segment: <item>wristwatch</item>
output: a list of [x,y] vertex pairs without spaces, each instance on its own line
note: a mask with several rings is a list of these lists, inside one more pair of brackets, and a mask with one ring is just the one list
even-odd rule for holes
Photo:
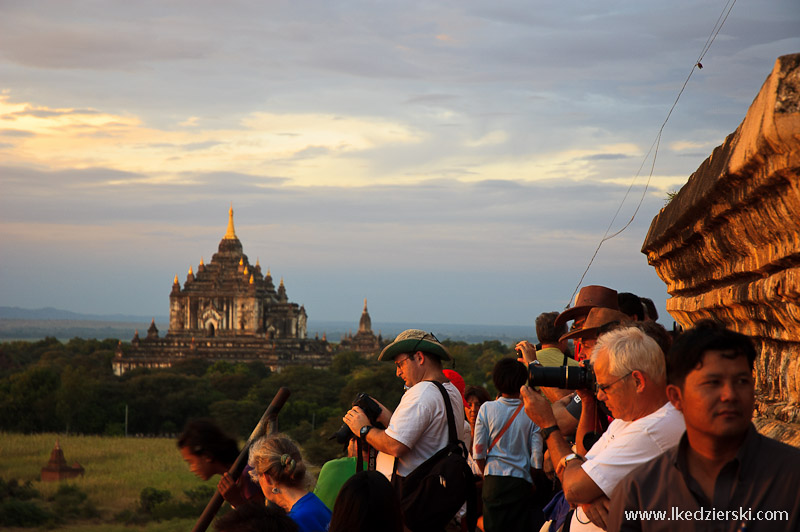
[[541,429],[541,433],[543,440],[543,442],[546,442],[548,438],[551,434],[559,429],[558,425],[555,425]]
[[584,457],[576,453],[571,453],[561,458],[555,470],[556,474],[560,476],[566,467],[569,462],[573,460],[580,460],[581,462],[585,460]]
[[373,427],[369,425],[364,425],[360,430],[360,437],[366,439],[367,434]]

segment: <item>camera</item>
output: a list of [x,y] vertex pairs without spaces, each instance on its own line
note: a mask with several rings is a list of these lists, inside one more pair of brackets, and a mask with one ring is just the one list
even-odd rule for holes
[[560,388],[572,390],[583,389],[594,390],[596,382],[595,375],[592,366],[587,361],[578,366],[545,367],[540,365],[534,364],[529,364],[529,379],[528,383],[531,387],[535,386]]
[[[382,411],[380,406],[366,393],[359,393],[352,403],[352,406],[357,406],[361,408],[369,419],[371,425],[381,429],[386,428],[381,424],[377,420]],[[334,439],[341,444],[346,444],[351,438],[356,437],[347,425],[343,424],[340,428],[330,439]]]

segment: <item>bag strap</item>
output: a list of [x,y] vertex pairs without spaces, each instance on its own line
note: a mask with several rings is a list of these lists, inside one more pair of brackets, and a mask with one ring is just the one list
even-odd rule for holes
[[[455,424],[455,420],[450,401],[449,396],[442,383],[434,380],[430,380],[426,382],[429,382],[433,383],[442,395],[444,401],[446,414],[447,414],[448,426],[448,446],[455,445],[461,441],[458,439]],[[395,456],[391,478],[393,480],[395,479],[398,462],[398,458]]]
[[507,430],[510,426],[523,407],[523,403],[521,401],[520,404],[498,434],[497,435],[490,444],[487,450],[487,454],[491,450]]
[[434,380],[429,381],[434,384],[440,392],[444,400],[448,423],[449,437],[448,445],[452,445],[458,442],[454,416],[449,396],[442,383]]

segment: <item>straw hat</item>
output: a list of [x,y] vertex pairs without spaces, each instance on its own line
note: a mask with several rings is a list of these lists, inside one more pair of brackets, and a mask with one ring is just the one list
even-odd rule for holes
[[433,334],[417,329],[409,329],[400,333],[391,344],[385,347],[379,355],[378,360],[392,360],[397,356],[404,353],[412,353],[420,351],[444,361],[451,360],[449,353]]

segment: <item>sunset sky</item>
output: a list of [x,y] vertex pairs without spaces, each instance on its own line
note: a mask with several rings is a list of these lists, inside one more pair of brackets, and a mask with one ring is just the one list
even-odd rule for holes
[[[0,1],[0,305],[33,308],[50,306],[80,312],[166,316],[172,279],[210,260],[225,232],[231,202],[244,252],[285,282],[290,300],[304,304],[310,320],[357,320],[366,296],[374,322],[529,324],[540,312],[563,309],[639,168],[644,167],[611,230],[619,229],[633,215],[653,160],[644,157],[727,3],[717,0],[565,2],[510,2],[200,1]],[[738,0],[664,130],[650,186],[633,226],[603,247],[582,284],[599,284],[653,298],[662,310],[668,294],[640,249],[650,223],[666,199],[739,124],[778,56],[800,51],[800,4],[795,0]]]

